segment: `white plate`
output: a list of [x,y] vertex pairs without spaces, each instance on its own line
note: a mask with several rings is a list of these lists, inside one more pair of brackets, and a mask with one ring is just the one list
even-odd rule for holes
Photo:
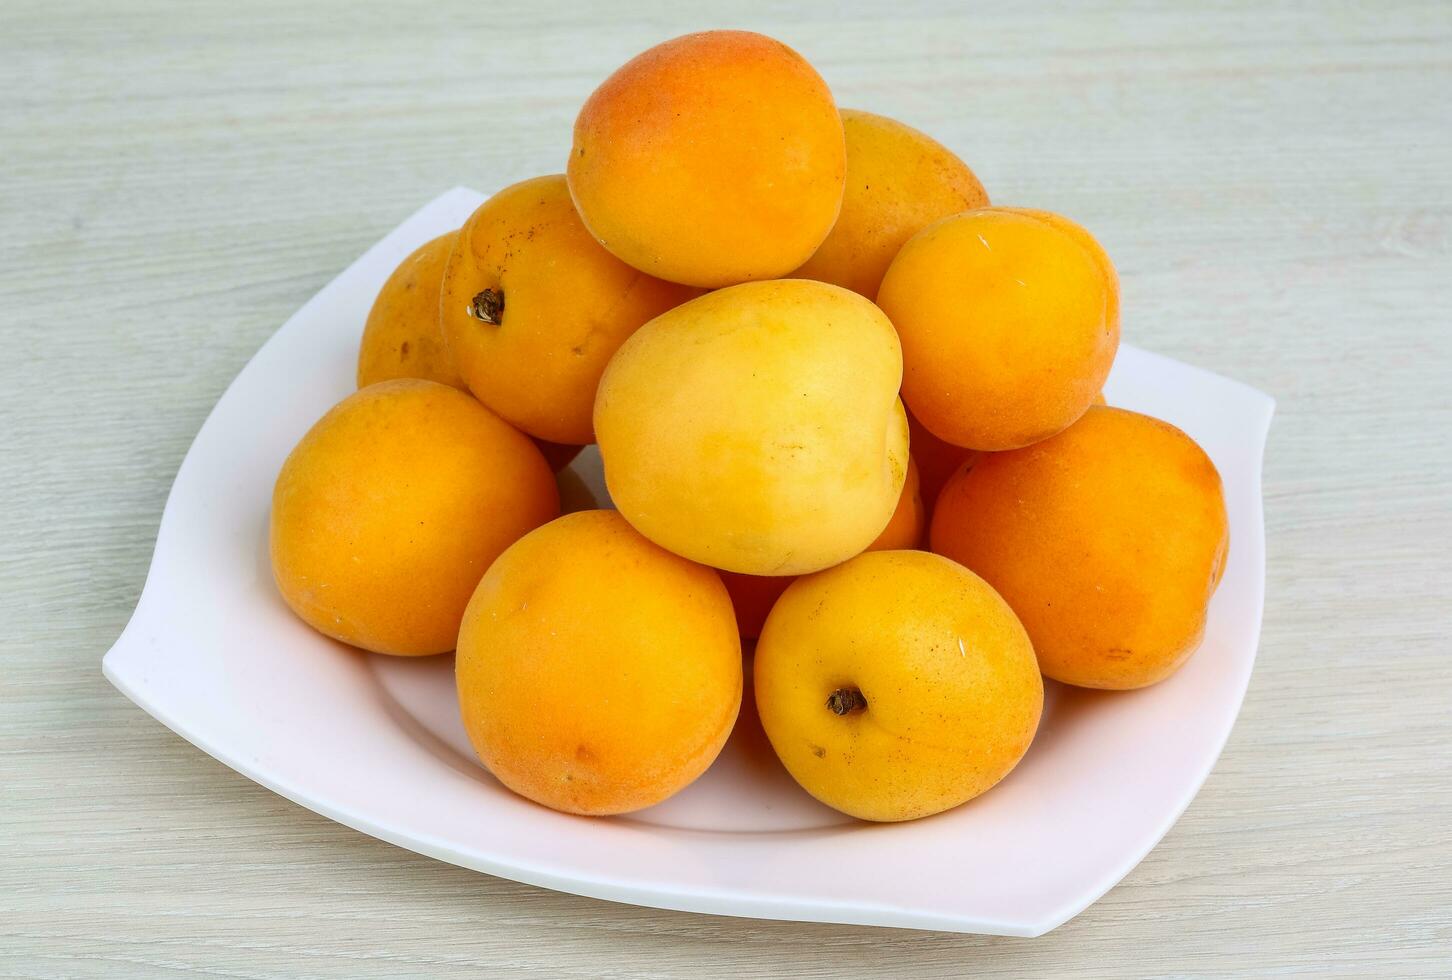
[[[705,913],[1029,936],[1042,934],[1080,912],[1122,878],[1165,834],[1208,776],[1238,712],[1256,653],[1265,587],[1260,461],[1274,402],[1245,385],[1127,346],[1122,348],[1107,390],[1109,401],[1172,421],[1200,442],[1218,465],[1226,486],[1232,541],[1228,568],[1211,608],[1205,644],[1180,673],[1156,687],[1134,693],[1094,693],[1050,685],[1043,724],[1025,761],[994,791],[954,811],[905,825],[858,824],[814,802],[780,769],[748,711],[722,758],[696,783],[668,802],[625,818],[592,819],[554,813],[508,793],[475,763],[457,717],[450,657],[407,660],[366,655],[320,637],[292,616],[273,589],[265,545],[271,486],[286,452],[325,410],[353,389],[357,338],[376,292],[395,265],[417,245],[460,224],[483,197],[457,188],[421,209],[318,293],[261,348],[216,405],[184,460],[166,506],[147,583],[129,626],[102,662],[109,681],[155,718],[216,758],[289,799],[362,832],[441,860],[536,885],[617,901]],[[587,450],[575,467],[598,489],[598,456]]]

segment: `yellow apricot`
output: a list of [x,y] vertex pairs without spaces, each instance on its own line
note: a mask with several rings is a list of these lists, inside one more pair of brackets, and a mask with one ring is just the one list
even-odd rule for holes
[[988,197],[976,175],[956,155],[924,133],[889,118],[858,110],[841,110],[847,149],[847,175],[841,211],[831,232],[808,261],[792,274],[796,277],[815,279],[840,285],[871,299],[875,298],[885,272],[905,242],[924,227],[944,217],[989,204]]
[[797,574],[833,565],[863,550],[888,524],[905,482],[908,457],[906,421],[897,394],[901,371],[898,341],[891,324],[873,304],[846,289],[808,280],[779,280],[744,284],[715,291],[658,316],[629,339],[608,366],[598,392],[594,417],[608,491],[623,515],[648,538],[680,555],[726,570],[761,575]]
[[1043,686],[1028,637],[1010,608],[986,582],[950,560],[920,551],[868,552],[832,569],[797,579],[774,605],[756,647],[754,667],[755,700],[764,729],[781,762],[802,787],[826,805],[866,820],[897,821],[930,815],[966,802],[999,782],[1026,753],[1042,714]]
[[453,231],[427,242],[405,258],[385,282],[368,316],[361,341],[357,369],[357,387],[361,388],[383,381],[399,378],[421,378],[467,390],[445,342],[439,323],[439,295],[446,262],[458,232]]

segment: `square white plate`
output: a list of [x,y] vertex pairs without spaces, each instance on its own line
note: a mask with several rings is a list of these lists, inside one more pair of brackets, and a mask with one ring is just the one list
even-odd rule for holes
[[[696,783],[668,802],[625,818],[589,819],[554,813],[510,794],[474,761],[456,712],[450,656],[411,660],[366,655],[316,635],[290,614],[273,588],[265,544],[271,485],[288,450],[325,410],[353,390],[356,350],[363,322],[381,284],[400,260],[423,241],[460,225],[483,197],[455,188],[408,219],[310,300],[256,354],[214,408],[183,462],[166,506],[147,583],[130,624],[102,662],[107,679],[155,718],[216,758],[289,799],[360,831],[437,859],[536,885],[617,901],[705,913],[1029,936],[1042,934],[1080,912],[1121,879],[1165,834],[1208,776],[1238,712],[1256,653],[1265,590],[1260,461],[1274,402],[1242,384],[1127,346],[1122,348],[1106,393],[1111,403],[1169,419],[1205,446],[1224,478],[1232,531],[1229,565],[1213,603],[1204,646],[1177,675],[1157,686],[1133,693],[1096,693],[1049,685],[1044,722],[1026,759],[998,788],[963,807],[926,820],[892,826],[859,823],[819,805],[796,787],[773,757],[749,709],[720,760]],[[591,449],[574,465],[585,483],[600,493],[599,457]]]

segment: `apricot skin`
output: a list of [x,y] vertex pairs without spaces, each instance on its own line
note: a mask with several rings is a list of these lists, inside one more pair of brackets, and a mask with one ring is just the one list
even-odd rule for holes
[[478,586],[463,622],[455,666],[461,713],[472,744],[485,766],[510,789],[545,806],[571,813],[599,815],[628,812],[658,803],[688,785],[714,761],[737,719],[743,688],[740,647],[727,594],[713,571],[666,552],[640,536],[616,512],[596,510],[569,514],[523,537],[495,562]]
[[904,349],[904,401],[924,426],[943,441],[973,449],[995,451],[1019,448],[1052,436],[1080,417],[1098,395],[1113,363],[1119,342],[1117,284],[1103,251],[1090,249],[1088,234],[1063,218],[987,207],[947,218],[926,228],[907,243],[888,269],[877,299],[898,330]]
[[357,369],[357,387],[362,388],[379,382],[401,378],[420,378],[467,390],[467,386],[459,375],[439,325],[439,294],[447,258],[459,232],[453,231],[427,242],[405,258],[384,284],[370,311],[361,340]]
[[[834,568],[797,579],[778,600],[766,622],[754,658],[755,701],[765,730],[781,762],[804,789],[826,805],[868,821],[897,821],[926,816],[964,803],[998,783],[1026,753],[1042,714],[1043,686],[1027,634],[1008,606],[982,579],[949,560],[917,550],[866,553]],[[859,695],[866,705],[841,699],[844,693]]]
[[[579,221],[562,175],[530,179],[500,191],[477,209],[462,229],[449,258],[442,286],[440,320],[460,373],[480,401],[527,434],[551,442],[576,445],[592,442],[591,412],[600,374],[620,344],[644,322],[697,294],[695,290],[644,275],[603,250]],[[485,289],[502,298],[501,322],[494,325],[469,312]]]
[[[1000,210],[1043,221],[1068,234],[1086,250],[1100,270],[1108,286],[1108,303],[1105,318],[1115,331],[1119,331],[1120,319],[1119,303],[1120,297],[1117,270],[1104,248],[1085,228],[1064,216],[1041,209],[1007,207]],[[1102,392],[1096,398],[1095,404],[1105,404]]]
[[1227,555],[1228,525],[1220,478],[1212,461],[1194,441],[1170,424],[1120,408],[1093,407],[1077,422],[1053,438],[1024,449],[987,455],[948,483],[939,499],[930,531],[932,549],[966,565],[998,589],[1026,625],[1045,675],[1063,682],[1091,688],[1130,689],[1154,684],[1176,671],[1200,645],[1208,605]]
[[603,245],[630,265],[663,279],[711,288],[747,281],[783,277],[807,260],[831,230],[842,201],[846,160],[843,126],[826,83],[799,54],[774,39],[748,32],[722,30],[686,35],[653,47],[623,65],[592,94],[577,117],[568,168],[569,187],[585,223]]
[[[775,601],[794,580],[795,576],[757,576],[722,571],[721,577],[731,598],[741,636],[745,639],[753,639],[757,637]],[[887,526],[868,547],[866,551],[915,549],[921,544],[927,525],[927,514],[920,488],[918,467],[910,454],[906,479],[896,508]]]
[[595,422],[610,496],[625,517],[648,538],[680,555],[726,570],[761,575],[799,574],[833,565],[865,549],[887,525],[900,497],[908,462],[906,421],[897,394],[901,369],[897,337],[882,312],[858,294],[806,279],[741,284],[712,292],[660,316],[627,340],[606,370],[597,395]]
[[924,133],[889,118],[857,110],[841,110],[847,146],[847,175],[841,211],[831,232],[810,259],[792,275],[833,283],[875,299],[885,271],[904,243],[924,227],[944,217],[989,204],[988,197],[976,175],[956,155]]
[[284,462],[274,490],[270,527],[270,553],[275,580],[285,601],[305,622],[328,636],[376,653],[425,656],[453,649],[467,601],[491,561],[515,539],[558,514],[558,495],[551,471],[533,444],[464,392],[429,380],[399,379],[366,387],[340,402],[312,427]]

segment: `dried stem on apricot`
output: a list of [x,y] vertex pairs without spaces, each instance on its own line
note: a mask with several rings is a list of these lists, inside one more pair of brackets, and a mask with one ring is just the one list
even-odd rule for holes
[[860,709],[867,709],[867,700],[860,690],[854,687],[845,687],[832,692],[827,699],[826,705],[835,715],[843,716]]
[[505,306],[504,296],[502,292],[491,289],[485,289],[475,295],[468,308],[469,315],[483,322],[497,326],[502,324],[502,317]]

